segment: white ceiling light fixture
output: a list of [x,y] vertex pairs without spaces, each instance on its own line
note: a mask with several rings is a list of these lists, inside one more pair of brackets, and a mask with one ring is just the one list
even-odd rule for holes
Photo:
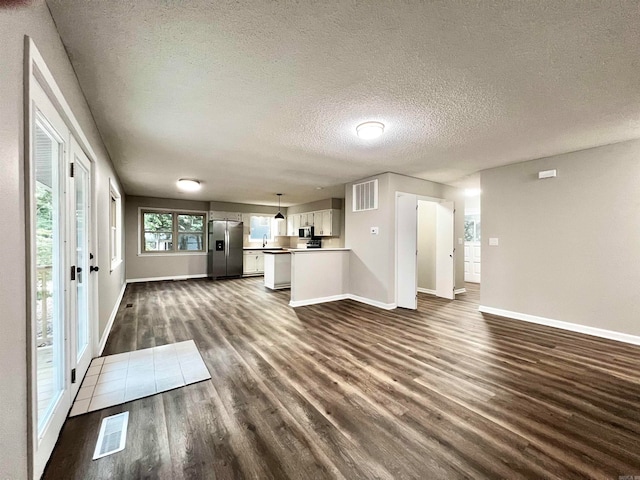
[[201,187],[200,181],[191,179],[179,179],[177,182],[177,186],[181,191],[190,192],[198,191]]
[[383,123],[379,122],[371,121],[360,124],[356,127],[356,131],[359,138],[366,139],[373,139],[377,138],[382,135],[385,127]]

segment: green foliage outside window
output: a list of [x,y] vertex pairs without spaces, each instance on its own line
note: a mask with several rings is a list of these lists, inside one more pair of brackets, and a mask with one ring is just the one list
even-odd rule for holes
[[144,251],[149,252],[175,251],[174,239],[177,239],[177,251],[204,251],[205,217],[203,214],[189,214],[165,212],[144,212],[143,217],[144,239]]

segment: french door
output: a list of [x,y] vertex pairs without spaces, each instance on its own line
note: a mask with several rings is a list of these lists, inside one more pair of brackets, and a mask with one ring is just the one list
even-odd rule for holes
[[38,83],[31,83],[30,139],[31,143],[29,170],[30,226],[31,340],[31,418],[34,458],[34,477],[40,476],[52,451],[79,385],[88,367],[92,354],[90,314],[92,310],[90,266],[92,231],[92,165],[75,140],[66,124]]

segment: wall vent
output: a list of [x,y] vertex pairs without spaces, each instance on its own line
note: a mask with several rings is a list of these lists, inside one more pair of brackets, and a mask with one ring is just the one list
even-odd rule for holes
[[353,211],[355,212],[378,209],[378,179],[369,181],[360,183],[353,185]]

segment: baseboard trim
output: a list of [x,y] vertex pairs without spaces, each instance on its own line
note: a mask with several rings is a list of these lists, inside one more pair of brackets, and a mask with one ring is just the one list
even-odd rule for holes
[[348,294],[341,294],[339,295],[335,295],[331,296],[321,297],[304,300],[294,301],[290,301],[289,305],[294,308],[304,306],[330,302],[334,301],[343,300],[349,298]]
[[355,301],[372,306],[383,309],[388,310],[392,310],[398,307],[396,303],[385,303],[375,300],[370,299],[365,297],[358,296],[353,294],[348,294],[348,298]]
[[421,288],[423,287],[418,287],[417,290],[418,292],[432,295],[436,295],[436,291],[431,289]]
[[640,345],[640,336],[636,336],[619,332],[593,327],[562,321],[511,311],[480,305],[478,310],[481,312],[542,325],[549,326],[565,330],[617,341],[636,345]]
[[205,274],[196,274],[194,275],[183,275],[173,276],[157,277],[141,278],[127,279],[125,283],[136,283],[145,282],[162,281],[183,280],[201,278],[205,278],[209,275]]
[[351,294],[340,294],[336,295],[316,298],[298,301],[290,301],[289,305],[294,308],[309,305],[349,299],[365,304],[387,310],[392,310],[398,307],[395,303],[389,304]]
[[461,289],[456,289],[454,290],[454,294],[462,294],[466,293],[466,288],[459,288]]
[[99,342],[98,348],[98,352],[97,356],[101,356],[106,345],[106,343],[116,317],[119,307],[121,303],[127,286],[127,282],[124,282],[120,292],[113,308],[108,322],[103,333],[102,337]]

